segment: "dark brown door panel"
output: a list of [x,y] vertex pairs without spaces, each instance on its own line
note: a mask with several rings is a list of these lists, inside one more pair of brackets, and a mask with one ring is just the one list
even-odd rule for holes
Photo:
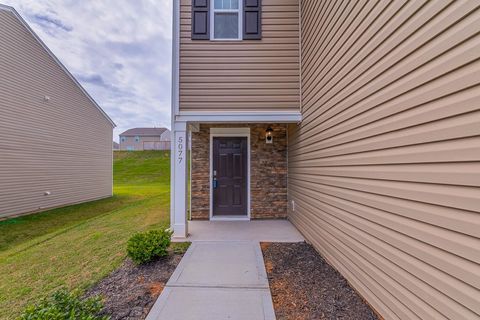
[[247,183],[248,179],[247,174],[248,162],[247,151],[247,137],[213,137],[213,216],[230,215],[247,216]]

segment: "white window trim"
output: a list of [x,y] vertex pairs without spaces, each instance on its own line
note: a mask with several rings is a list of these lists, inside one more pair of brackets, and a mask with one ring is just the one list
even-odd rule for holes
[[[210,0],[210,9],[211,7],[210,14],[210,41],[239,41],[243,40],[243,0],[238,0],[239,5],[238,9],[215,9],[214,4],[214,0]],[[215,38],[214,33],[214,21],[215,13],[238,13],[238,38]]]
[[[243,221],[251,219],[251,203],[250,186],[251,176],[250,161],[251,155],[250,140],[251,142],[250,133],[250,128],[210,128],[210,156],[209,160],[210,164],[210,172],[209,177],[210,185],[209,189],[210,191],[210,199],[209,204],[210,210],[209,219],[212,221]],[[213,137],[247,137],[247,216],[213,216],[213,146]]]

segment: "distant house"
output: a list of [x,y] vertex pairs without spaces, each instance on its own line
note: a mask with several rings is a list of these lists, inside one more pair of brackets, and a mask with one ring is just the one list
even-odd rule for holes
[[170,150],[170,131],[166,128],[134,128],[126,131],[120,134],[120,150],[136,151],[149,150]]
[[113,149],[114,151],[119,150],[120,150],[120,146],[119,143],[118,143],[114,141],[113,142]]
[[14,9],[0,4],[0,219],[61,206],[112,196],[112,143],[114,123],[59,61]]

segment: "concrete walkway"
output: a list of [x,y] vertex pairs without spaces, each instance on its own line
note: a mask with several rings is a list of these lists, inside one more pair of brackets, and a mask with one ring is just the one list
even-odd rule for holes
[[189,221],[189,239],[176,239],[176,241],[192,241],[192,244],[177,267],[148,316],[147,320],[273,320],[275,316],[266,272],[259,242],[302,242],[304,238],[288,220],[256,220],[254,221]]
[[179,264],[147,318],[148,320],[274,320],[275,316],[261,249],[258,241],[194,241]]

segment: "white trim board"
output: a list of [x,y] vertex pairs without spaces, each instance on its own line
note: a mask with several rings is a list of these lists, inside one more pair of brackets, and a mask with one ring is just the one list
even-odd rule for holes
[[172,71],[171,78],[172,76],[171,95],[172,95],[171,102],[171,109],[172,129],[175,119],[174,115],[177,115],[179,112],[179,95],[180,79],[179,75],[180,63],[180,7],[180,1],[173,1],[173,5],[172,38]]
[[198,112],[192,113],[183,111],[175,116],[175,120],[180,121],[214,123],[236,122],[237,123],[263,123],[267,122],[282,123],[298,123],[302,121],[302,116],[300,112],[229,112],[225,113],[213,112]]
[[[232,221],[251,220],[251,196],[250,192],[251,172],[251,147],[250,128],[210,128],[210,137],[209,144],[210,142],[209,163],[209,189],[210,193],[209,204],[209,219],[212,221]],[[213,181],[213,137],[247,137],[247,216],[213,216],[213,187],[212,189]]]
[[170,184],[171,188],[170,195],[170,226],[171,230],[174,230],[175,214],[175,178],[176,180],[175,171],[175,157],[173,156],[175,153],[175,131],[177,128],[175,116],[179,111],[179,48],[180,26],[180,1],[173,1],[172,10],[173,21],[172,22],[172,72],[171,76],[172,81],[171,92],[171,155],[171,167],[170,171],[171,179]]
[[90,95],[81,85],[76,79],[53,53],[33,30],[18,12],[12,7],[6,5],[0,4],[0,10],[11,12],[20,22],[47,53],[54,61],[73,82],[80,90],[92,103],[108,121],[115,129],[116,125],[113,121],[108,115],[97,103]]

